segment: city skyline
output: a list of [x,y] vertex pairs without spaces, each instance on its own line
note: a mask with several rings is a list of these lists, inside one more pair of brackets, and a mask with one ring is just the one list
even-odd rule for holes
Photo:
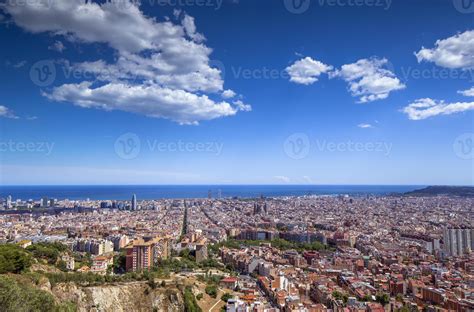
[[474,185],[473,109],[474,105],[474,45],[473,14],[457,1],[365,2],[302,1],[299,8],[291,1],[264,2],[222,1],[194,2],[189,5],[171,5],[159,2],[108,1],[103,3],[39,1],[20,3],[8,2],[1,6],[0,32],[6,44],[0,53],[1,63],[0,83],[5,86],[0,103],[0,184],[5,185],[208,185]]

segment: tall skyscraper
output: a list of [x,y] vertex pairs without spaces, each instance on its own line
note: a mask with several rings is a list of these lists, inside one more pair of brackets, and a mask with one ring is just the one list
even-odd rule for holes
[[49,206],[49,202],[48,197],[43,197],[41,200],[41,207],[47,207]]
[[11,209],[12,205],[12,198],[10,194],[7,198],[6,203],[6,209]]
[[446,255],[455,257],[458,256],[462,256],[472,251],[472,239],[471,235],[472,233],[472,229],[465,229],[445,228],[443,232],[443,249]]
[[131,210],[137,210],[137,203],[136,194],[133,194],[131,204]]

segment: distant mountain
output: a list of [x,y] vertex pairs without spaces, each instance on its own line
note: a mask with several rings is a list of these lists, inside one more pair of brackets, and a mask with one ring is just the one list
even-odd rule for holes
[[474,197],[474,186],[429,186],[422,189],[416,190],[409,192],[404,193],[404,195],[409,196],[428,196],[447,195],[465,197]]

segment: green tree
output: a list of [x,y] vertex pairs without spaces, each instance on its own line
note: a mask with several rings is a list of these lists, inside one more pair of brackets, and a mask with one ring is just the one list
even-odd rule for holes
[[376,296],[376,301],[380,303],[383,306],[387,305],[390,301],[390,296],[388,294],[384,293],[378,293]]
[[0,246],[0,274],[11,273],[19,273],[26,270],[31,266],[32,262],[32,257],[20,247],[16,245],[10,244],[4,244]]
[[67,311],[68,305],[56,306],[53,296],[45,291],[43,291],[38,289],[33,286],[18,282],[13,278],[5,276],[0,276],[0,311],[7,312],[48,311]]
[[31,245],[26,248],[26,250],[32,253],[35,258],[46,260],[49,264],[56,264],[61,253],[66,252],[68,247],[58,242],[48,243],[50,242],[41,242],[37,243]]
[[226,293],[222,295],[221,298],[222,301],[226,302],[230,299],[234,297],[229,293]]

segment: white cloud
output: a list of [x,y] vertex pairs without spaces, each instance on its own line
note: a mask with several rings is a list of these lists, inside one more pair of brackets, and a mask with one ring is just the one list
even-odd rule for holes
[[3,9],[12,16],[16,24],[24,29],[33,33],[50,32],[56,35],[68,35],[68,39],[90,43],[97,42],[103,42],[120,51],[137,52],[147,49],[156,49],[168,39],[178,39],[177,33],[183,32],[182,27],[176,27],[170,23],[160,23],[143,15],[138,6],[128,1],[117,0],[107,1],[101,5],[97,3],[82,1],[40,0],[32,2],[28,2],[23,5],[17,5],[13,2],[7,2]]
[[402,109],[402,113],[403,112],[408,115],[408,118],[412,120],[421,120],[439,115],[448,115],[462,112],[472,110],[474,110],[474,102],[466,102],[446,103],[443,101],[438,101],[428,98],[422,98],[424,99],[419,99]]
[[290,182],[290,178],[285,176],[274,176],[274,179],[278,180],[279,182],[288,183]]
[[15,119],[18,119],[19,117],[15,115],[13,111],[6,107],[2,105],[0,105],[0,117]]
[[456,69],[458,68],[463,69],[469,69],[474,68],[474,30],[470,30],[445,39],[437,40],[434,48],[430,49],[422,47],[422,48],[419,52],[415,52],[418,62],[425,61],[433,62],[437,65],[442,67]]
[[80,107],[91,108],[97,108],[107,110],[120,110],[133,113],[145,115],[150,117],[170,119],[181,124],[196,124],[201,120],[209,120],[220,117],[235,115],[241,108],[233,106],[226,102],[215,102],[206,95],[198,95],[182,90],[178,90],[160,87],[156,85],[132,85],[116,83],[111,83],[98,87],[93,87],[92,82],[83,82],[79,84],[66,84],[55,88],[51,94],[45,94],[48,98],[58,101],[73,102]]
[[366,123],[365,123],[358,124],[358,127],[361,128],[372,128],[374,127],[370,124]]
[[474,97],[474,87],[469,88],[471,89],[463,90],[459,90],[458,93],[463,95],[464,96]]
[[290,76],[290,81],[300,84],[308,85],[312,84],[317,81],[318,81],[318,77],[322,74],[332,70],[332,66],[323,63],[319,61],[315,60],[310,57],[306,57],[299,60],[290,66],[285,69]]
[[136,1],[122,0],[107,1],[102,4],[79,1],[39,0],[34,2],[27,2],[22,6],[6,4],[3,9],[10,14],[14,22],[22,28],[33,33],[46,32],[54,36],[61,36],[68,40],[80,43],[104,43],[116,51],[114,61],[109,63],[103,60],[92,61],[73,64],[65,63],[72,68],[95,75],[91,79],[75,84],[67,84],[54,88],[51,94],[43,94],[56,101],[67,101],[82,107],[94,107],[106,110],[122,110],[154,117],[169,119],[184,124],[194,124],[200,121],[233,115],[243,109],[238,102],[236,107],[226,102],[215,102],[211,96],[222,94],[224,84],[220,70],[209,65],[209,59],[212,49],[203,44],[204,36],[198,33],[193,18],[185,14],[180,24],[175,24],[167,20],[162,22],[144,15]]
[[307,183],[309,184],[313,184],[313,182],[311,178],[312,177],[307,176],[303,176],[303,180]]
[[187,35],[193,40],[196,42],[201,42],[205,40],[205,37],[201,34],[196,32],[196,28],[194,20],[194,18],[186,14],[185,15],[182,21],[182,24],[185,30]]
[[222,97],[227,99],[236,96],[236,94],[233,90],[227,89],[222,92]]
[[65,50],[66,48],[62,42],[57,40],[50,46],[47,48],[50,50],[56,51],[61,53],[61,52]]
[[252,110],[252,107],[249,105],[244,103],[240,100],[237,100],[233,102],[233,103],[239,111],[245,111],[247,112]]
[[354,63],[343,65],[340,70],[338,70],[330,74],[331,77],[340,77],[349,83],[349,90],[354,97],[359,97],[359,103],[364,103],[387,98],[392,91],[400,90],[406,87],[395,75],[393,72],[386,68],[388,61],[387,59],[372,58],[370,59],[361,59]]

